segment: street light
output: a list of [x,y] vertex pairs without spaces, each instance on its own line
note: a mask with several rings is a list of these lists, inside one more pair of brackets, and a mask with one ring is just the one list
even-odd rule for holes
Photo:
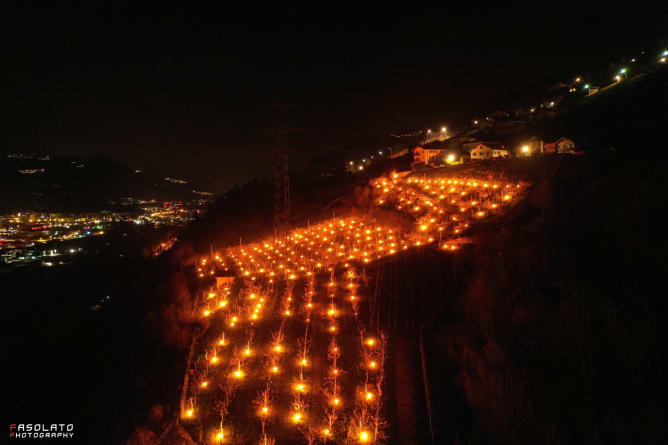
[[529,153],[529,146],[527,145],[525,145],[521,147],[521,149],[522,153],[527,154]]

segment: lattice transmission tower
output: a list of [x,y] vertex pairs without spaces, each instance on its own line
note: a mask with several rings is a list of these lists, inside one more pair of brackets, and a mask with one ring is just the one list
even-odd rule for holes
[[307,129],[294,125],[301,120],[302,109],[299,103],[290,100],[287,90],[281,89],[275,98],[268,104],[264,108],[267,125],[258,132],[271,135],[271,147],[267,155],[274,159],[274,171],[275,181],[273,211],[275,238],[280,239],[286,239],[289,232],[291,223],[291,210],[289,157],[297,154],[289,148],[290,136],[299,133],[307,133]]

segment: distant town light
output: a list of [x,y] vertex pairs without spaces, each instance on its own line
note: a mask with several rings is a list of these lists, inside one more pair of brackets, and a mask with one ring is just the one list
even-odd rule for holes
[[582,78],[580,77],[576,77],[575,80],[575,82],[579,82],[578,83],[582,81]]

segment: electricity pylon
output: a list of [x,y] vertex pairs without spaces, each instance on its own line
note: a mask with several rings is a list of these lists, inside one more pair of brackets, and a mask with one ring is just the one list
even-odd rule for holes
[[264,107],[266,118],[269,123],[258,132],[272,135],[272,147],[267,154],[274,159],[275,186],[274,191],[274,207],[273,211],[275,239],[286,239],[289,233],[291,221],[291,207],[289,165],[289,156],[296,154],[289,147],[289,135],[299,133],[307,133],[306,129],[292,125],[294,121],[301,119],[301,105],[289,100],[287,90],[281,89],[275,98]]

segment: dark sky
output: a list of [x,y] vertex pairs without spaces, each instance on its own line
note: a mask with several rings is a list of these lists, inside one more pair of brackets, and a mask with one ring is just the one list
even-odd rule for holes
[[665,38],[668,8],[631,6],[598,8],[563,4],[557,10],[512,7],[411,10],[421,5],[402,2],[402,9],[379,5],[376,10],[329,2],[309,9],[269,6],[254,1],[246,10],[229,6],[212,9],[184,6],[172,9],[167,2],[153,6],[90,6],[97,2],[59,2],[47,7],[25,2],[4,2],[0,9],[3,59],[0,83],[3,118],[0,143],[2,152],[42,150],[87,156],[105,153],[129,165],[196,181],[220,191],[231,185],[265,173],[268,162],[250,132],[263,125],[260,109],[282,85],[309,102],[304,113],[313,113],[313,120],[350,137],[349,143],[360,137],[451,124],[503,107],[523,97],[540,94],[549,85],[582,72],[605,69],[610,61],[635,54],[643,45]]

